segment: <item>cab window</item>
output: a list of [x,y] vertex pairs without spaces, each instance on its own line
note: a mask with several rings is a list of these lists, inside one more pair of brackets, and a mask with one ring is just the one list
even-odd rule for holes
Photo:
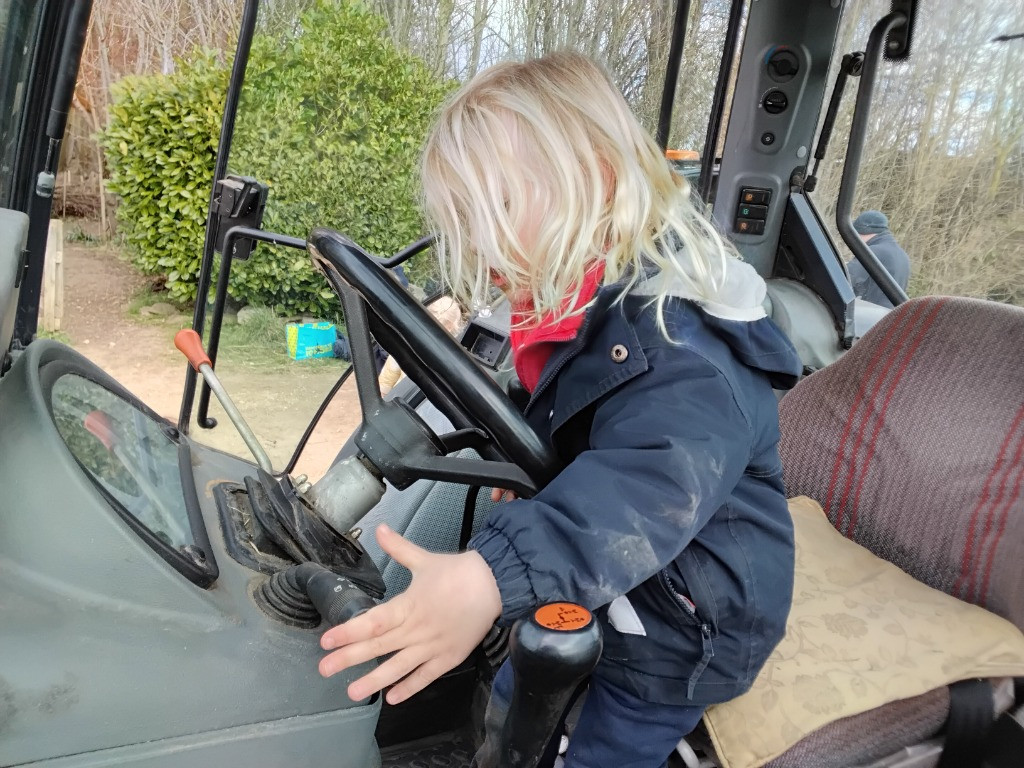
[[18,139],[23,118],[29,75],[44,3],[21,0],[0,0],[0,40],[2,44],[0,51],[0,181],[0,207],[10,207],[11,184],[14,180],[14,165],[17,157]]
[[[1024,88],[1024,40],[998,40],[1024,31],[1024,6],[963,3],[955,13],[918,13],[911,53],[907,62],[882,62],[871,110],[853,215],[879,210],[888,220],[893,239],[910,257],[909,295],[963,295],[1024,305],[1024,102],[1018,96]],[[819,184],[811,196],[846,259],[851,256],[835,230],[835,209],[858,80],[850,79],[827,156],[820,166]],[[851,3],[839,32],[829,79],[829,93],[843,54],[863,49],[872,24],[889,10],[888,1],[867,0]]]

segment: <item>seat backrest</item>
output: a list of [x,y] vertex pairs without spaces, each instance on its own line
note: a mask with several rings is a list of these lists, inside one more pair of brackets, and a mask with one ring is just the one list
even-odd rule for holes
[[29,221],[27,216],[20,212],[0,208],[0,365],[13,337],[19,293],[17,285],[22,262],[23,252],[26,245]]
[[838,530],[928,585],[987,608],[1024,627],[1024,309],[972,299],[931,297],[912,300],[894,310],[837,362],[803,380],[780,404],[781,449],[787,495],[808,495],[819,501]]

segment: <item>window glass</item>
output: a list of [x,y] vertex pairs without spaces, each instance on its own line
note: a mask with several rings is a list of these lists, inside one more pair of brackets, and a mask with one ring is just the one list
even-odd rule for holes
[[0,207],[8,207],[13,168],[17,153],[18,138],[24,113],[26,92],[35,45],[38,24],[44,3],[24,0],[0,0],[0,40],[2,44],[0,51],[0,178],[6,183],[0,184]]
[[177,444],[168,436],[163,427],[133,405],[88,379],[74,374],[66,374],[57,379],[51,390],[51,409],[59,432],[73,455],[98,486],[166,545],[179,551],[194,543],[180,476]]
[[[910,256],[909,295],[965,295],[1024,305],[1024,98],[1024,41],[1011,37],[1024,31],[1024,4],[937,0],[922,7],[916,20],[910,59],[902,63],[882,62],[872,106],[853,212],[854,218],[869,210],[883,213],[890,233],[867,242],[873,250],[898,246]],[[847,259],[851,256],[835,230],[835,209],[858,80],[850,79],[826,159],[822,162],[813,199]],[[848,3],[831,68],[829,94],[843,53],[864,50],[871,26],[890,9],[886,0],[858,0]]]
[[[679,164],[685,176],[695,183],[699,174],[701,160],[706,152],[720,153],[721,147],[704,147],[724,48],[732,4],[731,0],[706,0],[692,4],[679,75],[668,147],[682,153],[685,159]],[[747,16],[744,4],[734,53],[736,57],[727,73],[727,87],[724,100],[723,129],[728,123],[728,111],[732,96]],[[720,142],[724,142],[725,131],[721,130]]]

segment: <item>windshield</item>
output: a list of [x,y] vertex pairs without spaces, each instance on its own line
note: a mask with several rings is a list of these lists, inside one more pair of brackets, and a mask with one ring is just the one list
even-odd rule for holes
[[[909,295],[964,295],[1024,305],[1024,98],[1024,39],[996,40],[1024,30],[1024,5],[934,0],[924,5],[916,19],[910,59],[897,63],[882,61],[871,112],[852,216],[876,210],[888,220],[888,233],[876,226],[864,235],[894,240],[910,257]],[[834,214],[858,79],[849,83],[813,199],[839,244]],[[849,4],[837,42],[829,79],[831,87],[843,54],[864,49],[871,25],[890,9],[885,0],[859,0]]]
[[20,129],[24,113],[26,92],[39,21],[44,3],[24,0],[0,0],[0,39],[3,47],[0,51],[0,207],[9,207]]
[[[528,58],[568,47],[591,56],[604,64],[636,115],[653,136],[656,132],[677,4],[630,0],[618,4],[588,0],[577,3],[395,3],[378,0],[367,4],[375,15],[292,6],[291,15],[277,4],[264,4],[246,75],[231,162],[232,171],[270,182],[265,227],[303,238],[314,223],[338,227],[373,252],[389,255],[417,238],[424,232],[416,200],[418,152],[437,106],[447,93],[486,67],[503,60]],[[680,169],[695,179],[699,169],[732,5],[731,0],[709,0],[688,5],[689,17],[668,142]],[[410,278],[430,293],[436,273],[429,257],[412,262]],[[393,75],[384,87],[373,80],[375,67],[388,67]],[[358,57],[337,51],[342,40],[358,45]],[[389,51],[365,42],[371,38],[394,45]],[[321,160],[298,169],[296,163],[305,158]],[[308,81],[304,91],[295,87],[294,77]]]
[[[418,201],[420,149],[437,108],[452,90],[487,66],[509,58],[524,58],[570,46],[603,61],[634,111],[653,135],[657,127],[676,4],[643,2],[604,3],[588,0],[576,4],[546,3],[541,12],[531,4],[464,3],[444,4],[372,2],[365,4],[262,4],[239,105],[228,173],[253,177],[269,186],[263,229],[304,239],[315,225],[336,228],[373,253],[389,256],[422,237],[426,229]],[[293,320],[290,339],[321,334],[314,343],[326,348],[336,333],[335,354],[345,358],[349,343],[336,299],[303,252],[260,244],[248,260],[231,265],[231,298]],[[341,371],[341,359],[280,361],[289,376],[301,376],[288,399],[275,395],[273,385],[252,385],[263,360],[232,355],[228,337],[217,360],[218,375],[245,406],[277,467],[284,465],[303,427]],[[687,150],[682,172],[696,182],[731,3],[723,0],[692,4],[669,147]],[[421,300],[440,289],[437,256],[429,250],[408,262],[399,278]],[[354,428],[361,418],[354,392],[343,389],[317,429]],[[327,464],[305,460],[324,442],[316,433],[297,470],[317,478]],[[246,455],[228,426],[213,431],[193,429],[193,438],[234,441],[230,449]],[[246,309],[244,328],[227,327],[227,337],[241,336],[256,326]],[[204,79],[213,62],[191,68]],[[210,411],[223,425],[227,422],[215,401]],[[284,338],[269,317],[268,329]],[[333,330],[317,327],[322,322],[334,323]]]

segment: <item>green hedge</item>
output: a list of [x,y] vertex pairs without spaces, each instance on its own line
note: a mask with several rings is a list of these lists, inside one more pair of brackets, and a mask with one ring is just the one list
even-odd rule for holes
[[[254,40],[229,166],[231,171],[264,180],[271,187],[264,228],[304,238],[316,224],[337,228],[374,253],[391,253],[421,236],[424,227],[417,207],[417,158],[431,120],[449,85],[434,78],[418,58],[396,48],[387,36],[385,22],[352,0],[319,1],[301,17],[296,33],[281,36],[268,29]],[[180,63],[176,75],[128,79],[118,86],[111,124],[104,139],[111,168],[110,189],[122,197],[119,218],[139,266],[147,272],[166,272],[172,299],[194,298],[214,152],[227,75],[208,55]],[[337,311],[332,293],[301,252],[259,245],[250,260],[233,266],[230,293],[242,302],[271,306],[281,312],[329,315]],[[413,279],[422,281],[432,269],[429,254],[409,268]]]
[[223,103],[228,80],[227,71],[211,54],[200,54],[169,76],[128,77],[113,85],[109,127],[101,137],[109,172],[108,189],[121,198],[117,213],[120,232],[128,244],[133,263],[146,274],[165,274],[171,299],[179,302],[194,299]]

